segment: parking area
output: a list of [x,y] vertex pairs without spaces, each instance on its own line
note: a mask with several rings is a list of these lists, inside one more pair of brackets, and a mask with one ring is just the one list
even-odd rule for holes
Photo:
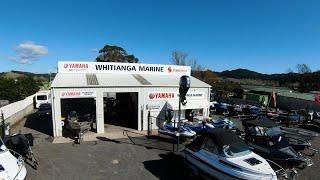
[[[30,116],[13,128],[11,132],[16,132],[20,129],[22,133],[32,132],[35,138],[35,145],[33,148],[35,155],[39,162],[38,170],[33,170],[30,165],[26,165],[28,172],[26,180],[43,179],[57,179],[61,180],[68,179],[146,179],[182,179],[186,178],[186,168],[181,157],[172,153],[172,144],[164,139],[160,139],[155,137],[149,139],[144,136],[135,136],[133,132],[127,131],[127,137],[120,139],[111,139],[104,137],[97,137],[96,141],[85,142],[80,145],[76,144],[68,143],[53,144],[50,131],[46,131],[44,127],[49,127],[50,121],[37,119],[33,116]],[[320,163],[319,153],[312,157],[314,165],[305,169],[299,171],[298,179],[318,179],[319,174],[318,167]],[[320,150],[320,137],[313,141],[313,147]],[[237,125],[239,125],[238,121],[234,120]],[[313,130],[320,132],[318,129]]]
[[[183,172],[184,166],[180,158],[170,152],[172,149],[172,144],[156,138],[147,139],[145,136],[136,137],[131,132],[127,132],[128,138],[112,140],[104,137],[97,137],[97,140],[92,142],[83,142],[81,145],[69,143],[52,144],[52,137],[45,132],[38,131],[38,125],[43,126],[48,123],[46,120],[35,122],[35,120],[30,121],[30,117],[24,120],[12,129],[12,132],[16,132],[20,129],[22,133],[33,133],[35,140],[33,150],[36,157],[39,162],[38,170],[34,170],[31,166],[26,165],[28,172],[26,180],[45,179],[57,179],[61,180],[68,179],[154,179],[168,179],[181,177]],[[36,123],[31,126],[31,122]]]

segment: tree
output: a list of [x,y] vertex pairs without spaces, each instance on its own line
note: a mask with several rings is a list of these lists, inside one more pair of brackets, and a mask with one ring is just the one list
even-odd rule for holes
[[312,71],[308,65],[306,64],[297,64],[296,66],[298,73],[303,74],[307,73],[311,73]]
[[213,71],[209,70],[205,70],[205,68],[201,65],[198,63],[197,59],[193,58],[191,59],[187,59],[188,55],[187,53],[180,51],[175,50],[175,51],[172,52],[171,62],[175,65],[179,65],[190,66],[192,71],[191,70],[191,75],[203,81],[212,86],[216,83],[219,82],[219,78]]
[[286,73],[294,73],[294,71],[290,68],[289,67],[286,71]]
[[16,79],[0,77],[0,99],[4,100],[8,100],[11,102],[13,102],[21,100],[31,95],[36,93],[39,89],[39,83],[38,83],[30,76],[24,76]]
[[171,63],[175,65],[190,66],[192,71],[194,72],[197,71],[204,71],[205,68],[199,64],[198,63],[197,59],[193,58],[188,60],[188,58],[187,60],[188,54],[184,52],[175,50],[172,52]]
[[193,71],[192,76],[196,77],[196,78],[201,80],[212,86],[216,85],[215,84],[219,82],[219,78],[213,71],[209,70],[204,70],[206,71]]
[[188,55],[187,53],[180,51],[179,51],[176,50],[172,52],[172,60],[171,58],[172,64],[177,65],[183,65],[183,66],[187,65],[187,61],[186,59]]
[[197,59],[193,58],[194,59],[190,59],[188,62],[188,65],[191,67],[192,71],[204,71],[205,68],[201,65],[199,64],[198,63]]
[[134,63],[138,63],[139,61],[138,57],[137,59],[133,54],[128,55],[126,51],[122,48],[117,46],[111,45],[106,45],[101,49],[99,51],[100,55],[96,58],[96,61],[99,62],[115,62]]

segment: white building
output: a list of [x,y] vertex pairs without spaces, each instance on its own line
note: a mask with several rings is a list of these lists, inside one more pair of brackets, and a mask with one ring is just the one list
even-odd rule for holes
[[[153,121],[152,128],[156,130],[157,126],[156,120],[164,118],[164,109],[171,108],[177,111],[179,103],[178,101],[179,83],[181,75],[191,75],[191,69],[187,66],[161,65],[151,64],[116,63],[80,62],[59,62],[58,67],[58,73],[52,83],[51,88],[53,115],[52,114],[54,137],[63,136],[62,131],[63,121],[67,116],[69,112],[75,110],[79,113],[83,114],[88,113],[95,115],[96,119],[96,133],[104,133],[105,124],[114,124],[140,130],[148,130],[148,115],[150,111]],[[208,116],[209,111],[210,91],[211,86],[191,76],[191,87],[188,92],[187,97],[187,104],[182,107],[182,119],[187,109],[196,109],[201,111],[204,116]]]

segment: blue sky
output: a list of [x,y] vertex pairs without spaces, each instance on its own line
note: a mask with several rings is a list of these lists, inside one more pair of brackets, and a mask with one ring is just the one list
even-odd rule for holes
[[[198,0],[190,1],[151,0],[121,1],[86,0],[73,1],[69,0],[43,1],[21,1],[9,0],[0,2],[0,71],[21,70],[36,72],[47,72],[52,71],[56,68],[58,60],[82,60],[93,61],[98,54],[92,49],[98,49],[107,44],[114,44],[122,47],[139,58],[142,63],[158,63],[169,64],[172,50],[180,50],[188,53],[190,58],[196,58],[200,64],[215,71],[245,68],[265,73],[279,73],[284,72],[289,68],[295,69],[295,65],[299,63],[309,64],[313,71],[320,69],[320,1],[271,0],[212,0],[202,1]],[[36,50],[26,57],[26,50]],[[19,64],[21,59],[25,60],[30,64]]]

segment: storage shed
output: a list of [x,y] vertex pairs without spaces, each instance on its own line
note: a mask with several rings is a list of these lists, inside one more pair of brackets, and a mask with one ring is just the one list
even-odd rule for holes
[[[96,133],[104,133],[105,124],[112,124],[126,127],[142,131],[150,128],[157,129],[159,124],[159,119],[163,119],[164,109],[171,108],[176,114],[179,103],[179,80],[182,75],[186,75],[191,76],[191,70],[189,66],[160,65],[154,64],[111,63],[108,62],[74,62],[64,61],[58,63],[58,72],[51,86],[51,91],[53,114],[52,116],[54,137],[62,136],[64,121],[72,110],[80,114],[92,114],[95,118],[95,127]],[[181,116],[185,119],[185,115],[188,110],[198,110],[204,116],[208,116],[209,112],[210,90],[211,86],[193,77],[191,77],[191,87],[188,92],[187,96],[187,104],[182,107]],[[148,116],[153,117],[152,122],[148,121]]]

